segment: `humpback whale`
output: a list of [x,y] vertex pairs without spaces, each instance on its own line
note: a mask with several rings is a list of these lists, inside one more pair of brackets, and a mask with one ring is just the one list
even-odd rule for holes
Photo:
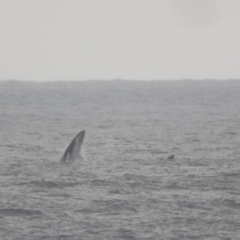
[[76,135],[76,136],[71,142],[70,144],[65,151],[62,157],[60,162],[63,164],[69,164],[77,160],[78,159],[82,160],[83,159],[80,153],[81,148],[84,138],[85,134],[85,130],[84,130],[80,132]]

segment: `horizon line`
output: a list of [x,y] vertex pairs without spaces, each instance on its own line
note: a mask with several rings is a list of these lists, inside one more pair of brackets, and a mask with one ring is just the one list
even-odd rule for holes
[[118,78],[114,79],[83,79],[75,80],[77,79],[71,80],[62,79],[56,80],[31,80],[13,79],[0,79],[0,82],[26,82],[41,83],[45,83],[63,82],[84,82],[97,81],[112,82],[121,81],[125,82],[129,81],[134,82],[132,81],[141,82],[147,82],[166,81],[235,81],[240,80],[240,78],[228,78],[224,79],[212,78],[204,78],[198,79],[190,78],[172,79],[147,79],[149,80],[143,79],[123,79]]

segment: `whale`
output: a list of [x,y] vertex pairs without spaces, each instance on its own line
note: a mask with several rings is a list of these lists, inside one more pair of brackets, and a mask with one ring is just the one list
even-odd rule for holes
[[77,160],[83,160],[83,159],[80,152],[81,152],[81,149],[85,135],[85,130],[82,130],[75,136],[65,151],[60,161],[61,164],[71,164],[71,163],[76,161]]

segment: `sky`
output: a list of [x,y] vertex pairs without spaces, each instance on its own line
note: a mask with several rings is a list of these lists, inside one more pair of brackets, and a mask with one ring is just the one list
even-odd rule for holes
[[41,0],[37,1],[31,0],[0,0],[0,80],[26,80],[39,81],[107,79],[152,80],[202,79],[240,79],[240,0],[234,0]]

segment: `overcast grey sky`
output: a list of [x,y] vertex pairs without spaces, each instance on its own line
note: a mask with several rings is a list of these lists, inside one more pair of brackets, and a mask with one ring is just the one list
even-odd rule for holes
[[0,80],[11,79],[44,81],[49,80],[76,80],[99,79],[181,79],[185,78],[198,79],[212,78],[219,79],[240,78],[240,0],[37,0],[0,0]]

